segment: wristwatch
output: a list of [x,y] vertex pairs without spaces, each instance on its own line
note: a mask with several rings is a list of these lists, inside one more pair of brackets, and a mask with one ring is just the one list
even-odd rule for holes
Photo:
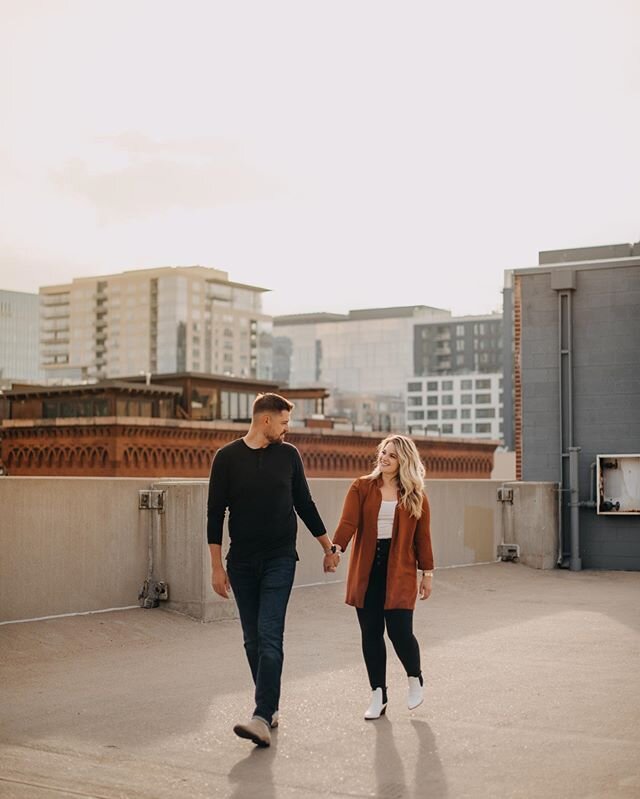
[[334,544],[330,547],[329,552],[332,554],[340,554],[342,550],[336,545]]

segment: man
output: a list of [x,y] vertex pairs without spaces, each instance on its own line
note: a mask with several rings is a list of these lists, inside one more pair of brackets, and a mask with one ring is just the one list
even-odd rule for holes
[[[251,427],[247,434],[221,448],[214,457],[209,484],[207,535],[211,554],[213,591],[227,599],[231,586],[239,610],[245,649],[255,686],[255,709],[249,723],[235,725],[234,732],[240,737],[249,739],[259,746],[270,746],[270,728],[277,726],[283,661],[283,638],[286,610],[294,578],[297,556],[296,550],[297,512],[324,550],[324,571],[334,571],[340,558],[327,534],[308,487],[300,454],[294,446],[284,442],[293,404],[276,393],[259,394],[253,404]],[[225,572],[221,551],[224,516],[228,507],[230,546]]]

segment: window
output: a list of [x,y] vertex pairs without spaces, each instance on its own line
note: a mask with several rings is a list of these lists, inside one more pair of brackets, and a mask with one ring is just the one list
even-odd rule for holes
[[408,419],[411,420],[420,420],[424,419],[424,411],[419,411],[413,410],[408,412]]
[[476,379],[475,384],[475,389],[491,389],[491,379]]
[[452,405],[453,403],[453,395],[443,395],[441,399],[441,404],[444,405]]
[[408,396],[407,400],[407,404],[410,406],[419,406],[423,404],[423,400],[422,396]]
[[443,380],[442,383],[442,390],[445,391],[449,391],[453,390],[453,381],[451,380]]
[[476,423],[475,428],[475,433],[491,433],[491,423]]
[[428,381],[426,385],[427,392],[428,391],[437,391],[438,389],[438,382],[436,381]]
[[427,419],[430,420],[437,420],[438,418],[438,411],[436,410],[431,410],[427,411]]
[[458,324],[460,325],[456,325],[456,335],[463,338],[465,330],[464,329],[464,325]]
[[495,418],[495,408],[477,408],[476,411],[476,418]]
[[428,395],[426,404],[430,406],[437,405],[438,405],[438,400],[437,396],[429,396]]
[[475,404],[489,404],[491,401],[491,394],[475,394]]
[[465,405],[469,405],[473,404],[473,398],[471,394],[462,394],[460,400],[461,404]]
[[470,419],[471,417],[471,409],[469,408],[463,408],[461,411],[461,416],[460,414],[461,419]]
[[462,366],[464,363],[464,355],[460,354],[459,353],[456,357],[456,363],[458,366]]
[[459,352],[464,351],[465,348],[464,343],[464,339],[457,339],[456,342],[456,350]]
[[468,434],[473,432],[473,425],[470,423],[462,423],[461,426],[461,433],[466,434],[464,433]]
[[421,392],[422,390],[422,383],[420,382],[409,382],[408,385],[408,392]]
[[472,380],[468,379],[465,379],[461,381],[461,390],[465,391],[467,390],[471,390],[472,388]]
[[457,419],[457,410],[455,409],[449,409],[447,410],[443,410],[442,415],[442,419]]
[[452,434],[453,432],[453,425],[451,424],[443,424],[442,427],[442,433],[445,434]]

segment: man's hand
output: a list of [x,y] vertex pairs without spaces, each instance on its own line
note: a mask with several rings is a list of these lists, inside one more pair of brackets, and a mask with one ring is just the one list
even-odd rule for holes
[[432,576],[428,575],[423,575],[421,578],[419,588],[419,597],[422,601],[428,599],[432,591]]
[[230,585],[226,571],[223,566],[218,566],[212,568],[212,585],[214,592],[225,599],[229,598]]
[[337,553],[333,553],[329,552],[325,554],[323,562],[323,568],[325,573],[330,572],[335,572],[340,561],[340,555]]

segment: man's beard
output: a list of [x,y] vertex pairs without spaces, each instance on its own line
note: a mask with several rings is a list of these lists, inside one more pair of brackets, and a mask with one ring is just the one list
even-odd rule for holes
[[267,435],[266,437],[269,443],[272,444],[276,444],[283,443],[286,434],[282,432],[282,434],[274,436],[275,435]]

